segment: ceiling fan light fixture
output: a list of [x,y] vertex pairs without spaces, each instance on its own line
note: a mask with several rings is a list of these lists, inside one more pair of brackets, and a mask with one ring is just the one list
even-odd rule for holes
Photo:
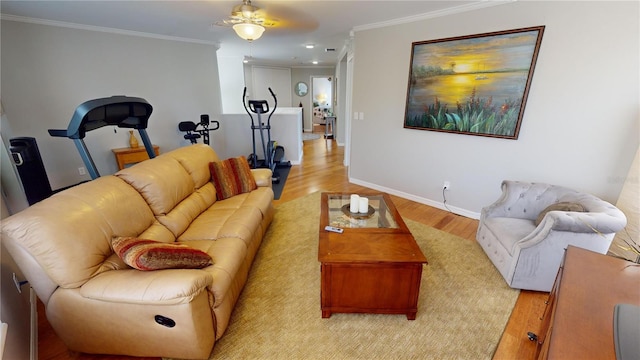
[[263,26],[249,22],[244,22],[246,23],[241,23],[233,25],[233,29],[239,37],[248,41],[256,40],[260,38],[265,30]]

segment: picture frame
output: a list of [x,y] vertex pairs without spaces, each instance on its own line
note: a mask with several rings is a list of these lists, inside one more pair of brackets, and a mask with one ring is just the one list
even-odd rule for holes
[[416,42],[412,43],[404,122],[404,128],[510,139],[518,138],[525,107],[545,26],[536,26],[517,29]]

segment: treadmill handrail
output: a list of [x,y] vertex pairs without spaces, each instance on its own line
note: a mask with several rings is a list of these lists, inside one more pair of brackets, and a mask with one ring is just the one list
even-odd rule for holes
[[67,137],[73,139],[81,139],[85,137],[87,131],[95,130],[104,126],[112,125],[122,128],[146,129],[153,107],[144,99],[136,97],[122,96],[113,96],[111,97],[89,100],[79,105],[74,112],[67,129],[63,130],[49,129],[49,135],[57,137]]
[[153,146],[146,132],[147,124],[153,108],[145,99],[125,96],[114,96],[106,98],[102,98],[86,101],[77,107],[66,130],[56,129],[48,129],[49,135],[56,137],[67,137],[73,140],[92,179],[97,179],[100,175],[93,161],[83,140],[87,131],[94,130],[109,125],[125,128],[137,129],[145,146],[150,159],[155,157]]

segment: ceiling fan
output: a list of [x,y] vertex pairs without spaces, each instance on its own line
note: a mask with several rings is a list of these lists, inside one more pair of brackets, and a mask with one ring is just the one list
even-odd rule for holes
[[243,3],[232,8],[231,15],[226,19],[214,23],[214,25],[221,26],[231,26],[239,37],[249,41],[252,41],[260,38],[265,30],[265,26],[274,26],[275,23],[266,19],[263,11],[258,7],[252,5],[250,0],[243,0]]

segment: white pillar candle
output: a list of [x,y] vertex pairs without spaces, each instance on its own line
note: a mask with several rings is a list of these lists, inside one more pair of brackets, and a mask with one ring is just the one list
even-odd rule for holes
[[350,212],[355,213],[357,213],[359,209],[359,196],[355,194],[352,194],[350,198]]
[[359,212],[362,213],[368,213],[368,198],[362,197],[360,197],[359,200]]

